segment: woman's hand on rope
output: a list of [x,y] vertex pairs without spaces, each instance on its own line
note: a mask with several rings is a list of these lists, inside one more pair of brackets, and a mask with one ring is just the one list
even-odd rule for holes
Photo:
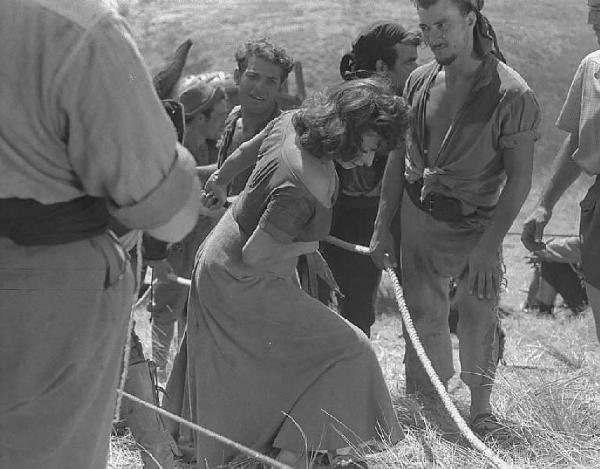
[[316,251],[306,254],[308,265],[315,269],[316,276],[321,278],[327,285],[332,293],[341,294],[340,288],[328,264],[318,249]]
[[394,267],[396,267],[395,242],[390,230],[386,228],[376,228],[373,233],[369,246],[371,258],[375,264],[379,269],[383,269],[387,266],[383,262],[387,254],[391,260]]
[[201,203],[205,208],[214,209],[223,207],[227,201],[227,184],[222,183],[219,178],[219,170],[217,170],[211,174],[206,183],[203,191],[201,195]]

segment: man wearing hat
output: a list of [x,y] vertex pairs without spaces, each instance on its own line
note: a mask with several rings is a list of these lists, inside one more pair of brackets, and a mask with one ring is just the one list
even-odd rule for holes
[[[196,250],[214,225],[213,218],[201,215],[196,226],[184,240],[171,246],[163,266],[154,266],[159,274],[153,295],[150,310],[152,318],[152,355],[157,367],[159,383],[165,383],[167,359],[174,331],[175,321],[183,319],[183,311],[189,288],[166,277],[166,273],[173,273],[180,277],[190,278]],[[224,90],[220,87],[210,85],[196,77],[192,76],[182,82],[179,93],[179,101],[183,106],[185,121],[185,128],[183,144],[193,155],[197,166],[197,173],[203,182],[216,168],[217,156],[216,143],[222,131],[227,113],[227,105]]]
[[225,90],[216,84],[209,84],[197,77],[193,77],[181,87],[179,95],[179,102],[183,105],[185,118],[185,126],[184,145],[194,156],[198,166],[204,166],[216,163],[217,151],[216,144],[221,134],[228,111]]
[[[390,22],[377,22],[362,30],[352,44],[352,50],[343,56],[340,63],[340,74],[344,80],[377,76],[389,81],[396,93],[401,94],[406,80],[411,72],[416,68],[417,46],[420,42],[419,34],[407,31],[401,24]],[[334,207],[331,234],[341,239],[361,245],[369,244],[378,207],[383,172],[388,154],[378,152],[371,166],[363,166],[346,169],[336,163],[340,183],[339,196]],[[331,269],[343,295],[338,301],[338,312],[370,337],[370,329],[375,320],[374,304],[382,271],[368,258],[322,242],[320,250]]]
[[[600,144],[600,50],[596,50],[583,59],[577,69],[556,124],[558,128],[568,133],[555,159],[552,176],[543,190],[537,206],[524,223],[521,239],[526,248],[535,252],[544,250],[543,235],[544,228],[551,218],[554,206],[567,189],[572,185],[582,172],[595,176],[595,181],[580,204],[581,208],[580,231],[582,269],[589,303],[594,315],[598,340],[600,340],[600,242]],[[589,10],[588,23],[592,25],[600,46],[600,0],[588,0]]]
[[[501,332],[498,315],[498,300],[502,274],[501,248],[503,239],[526,198],[531,184],[533,152],[540,116],[540,109],[534,94],[517,72],[505,65],[490,23],[481,12],[483,0],[414,0],[424,40],[433,52],[435,60],[416,69],[407,80],[404,95],[413,109],[415,122],[404,153],[392,154],[384,178],[380,207],[373,237],[374,259],[381,264],[383,253],[393,251],[392,247],[385,248],[392,216],[400,201],[402,279],[406,303],[423,346],[442,382],[447,383],[454,373],[448,317],[450,297],[449,281],[453,279],[457,286],[454,302],[459,312],[458,332],[462,379],[471,390],[470,416],[472,429],[483,436],[501,428],[492,412],[490,401],[495,371],[501,349]],[[435,396],[432,385],[413,348],[407,339],[405,362],[407,392]]]

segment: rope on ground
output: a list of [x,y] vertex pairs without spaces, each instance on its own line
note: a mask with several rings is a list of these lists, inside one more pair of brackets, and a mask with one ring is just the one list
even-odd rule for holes
[[163,416],[173,420],[182,425],[216,440],[223,444],[234,448],[238,451],[270,466],[279,469],[292,469],[291,467],[265,455],[238,443],[199,425],[188,421],[161,408],[128,393],[121,389],[116,392],[122,396],[148,408]]
[[[405,303],[401,286],[397,277],[390,259],[387,255],[385,259],[385,269],[392,281],[397,303],[407,332],[418,357],[426,371],[431,381],[439,395],[446,409],[461,432],[473,447],[483,454],[495,465],[501,469],[507,469],[511,467],[504,461],[500,458],[475,435],[459,413],[434,369],[428,357],[423,348]],[[328,236],[325,240],[329,243],[353,252],[365,255],[369,255],[370,251],[368,247],[357,245],[343,241],[332,236]]]
[[[137,303],[132,305],[129,315],[125,345],[123,356],[123,361],[118,390],[113,421],[117,422],[120,418],[122,399],[122,392],[124,388],[128,373],[130,356],[131,342],[131,337],[133,329],[134,319],[134,310]],[[139,290],[141,284],[142,268],[142,252],[143,232],[139,231],[137,235],[136,248],[136,260],[137,258],[135,277],[135,292]]]

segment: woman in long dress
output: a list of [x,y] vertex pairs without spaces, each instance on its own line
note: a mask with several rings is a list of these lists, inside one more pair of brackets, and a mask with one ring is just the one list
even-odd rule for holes
[[[371,79],[347,82],[329,92],[317,95],[300,110],[285,113],[235,152],[207,182],[205,203],[215,197],[223,201],[227,184],[238,171],[258,161],[247,186],[198,251],[188,306],[188,381],[192,419],[199,424],[261,452],[278,453],[279,460],[296,467],[305,467],[307,451],[334,451],[375,439],[393,444],[403,438],[378,361],[365,334],[301,289],[295,276],[298,255],[317,252],[318,242],[328,236],[337,186],[333,159],[348,167],[371,163],[376,149],[395,147],[404,137],[409,114],[403,99],[392,95],[385,84]],[[213,467],[232,461],[238,452],[201,434],[194,435],[198,467]]]

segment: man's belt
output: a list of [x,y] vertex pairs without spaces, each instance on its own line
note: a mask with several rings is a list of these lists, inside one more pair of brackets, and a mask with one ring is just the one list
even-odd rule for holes
[[104,199],[88,196],[84,196],[70,201],[51,204],[42,204],[32,199],[8,198],[0,199],[0,236],[7,237],[20,245],[26,246],[63,244],[93,237],[106,231],[108,226],[109,216]]
[[428,213],[437,220],[447,222],[459,222],[471,217],[484,214],[489,216],[489,212],[495,207],[485,208],[479,208],[472,213],[465,215],[463,212],[461,200],[436,193],[430,193],[421,201],[421,193],[424,181],[420,179],[413,183],[406,183],[405,186],[407,194],[416,207]]

